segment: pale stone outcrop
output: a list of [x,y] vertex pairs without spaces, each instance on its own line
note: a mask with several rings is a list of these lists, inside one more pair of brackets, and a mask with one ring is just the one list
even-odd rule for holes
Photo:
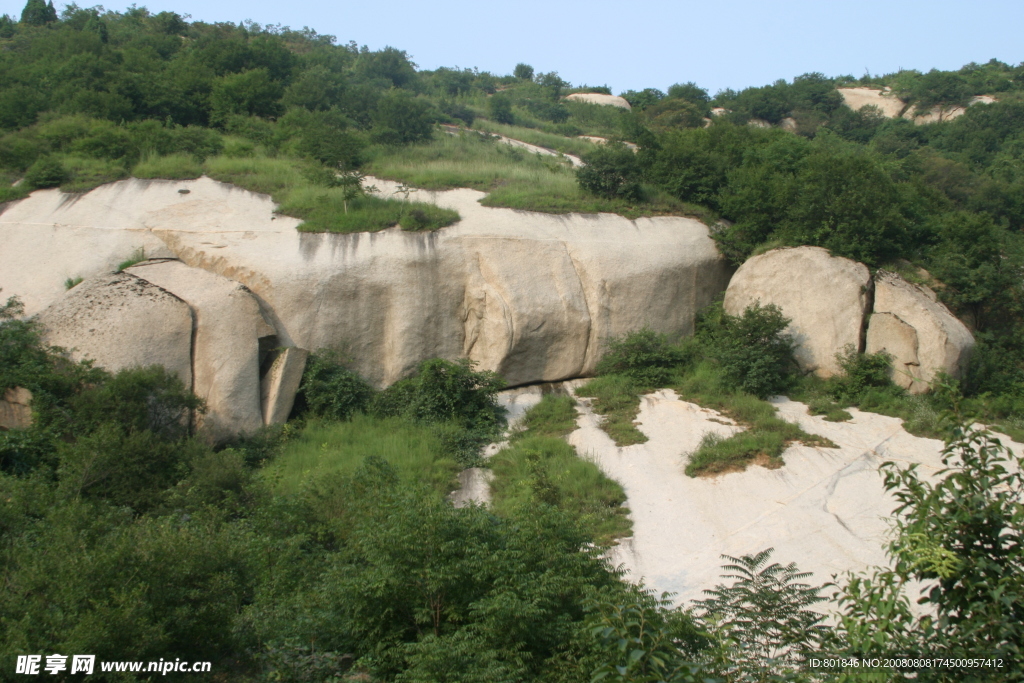
[[236,434],[255,432],[263,425],[260,373],[260,338],[276,338],[275,329],[264,319],[257,301],[250,291],[239,283],[200,269],[191,268],[176,260],[145,262],[128,269],[132,275],[172,293],[190,306],[195,316],[195,332],[192,353],[194,393],[206,402],[207,411],[199,423],[209,439],[219,441]]
[[622,108],[627,110],[631,110],[631,106],[628,101],[621,97],[602,93],[573,93],[564,98],[571,101],[578,101],[601,105],[612,106]]
[[[730,272],[703,223],[682,216],[629,219],[615,215],[545,214],[481,206],[482,192],[464,189],[435,193],[413,190],[409,198],[458,210],[461,222],[430,233],[410,233],[394,228],[374,233],[318,234],[297,232],[295,219],[274,216],[269,198],[202,179],[170,182],[121,181],[63,203],[57,190],[38,191],[0,214],[0,241],[43,224],[61,249],[76,250],[82,234],[127,233],[153,241],[186,265],[147,263],[117,277],[142,282],[132,272],[165,288],[196,308],[195,389],[210,402],[213,422],[222,401],[239,402],[227,423],[240,429],[263,423],[269,413],[259,409],[261,388],[255,366],[261,336],[275,334],[272,348],[342,348],[353,361],[353,369],[380,387],[408,375],[424,359],[470,357],[482,369],[500,371],[511,385],[558,380],[592,374],[609,338],[646,326],[674,337],[692,333],[696,312],[724,290]],[[89,280],[65,294],[60,271],[12,278],[3,293],[36,302],[30,314],[59,300],[61,307],[94,281]],[[101,366],[155,363],[150,344],[135,344],[132,332],[103,345],[108,355],[93,354]],[[216,369],[216,381],[233,386],[215,400],[203,359],[219,359],[231,338],[234,366]],[[0,250],[0,273],[27,273],[31,262],[27,252]],[[203,311],[229,307],[224,324],[236,337],[216,331]],[[107,267],[109,253],[99,250],[81,255],[89,270]],[[382,197],[405,197],[396,183],[369,178]],[[60,340],[61,345],[83,347],[88,327]],[[258,332],[257,306],[276,330]],[[208,220],[203,210],[207,203],[239,204],[212,210]],[[153,313],[156,323],[144,332],[157,332],[167,317]],[[171,280],[157,275],[168,269],[180,274]],[[205,276],[222,278],[207,291]],[[123,316],[117,316],[106,327],[117,330]],[[188,358],[187,343],[179,356]]]
[[261,399],[263,411],[263,421],[265,425],[281,424],[287,421],[293,407],[295,396],[299,388],[309,352],[295,347],[282,349],[276,352],[270,367],[261,380]]
[[39,315],[45,343],[66,348],[75,361],[91,359],[99,366],[113,372],[127,368],[158,364],[179,377],[187,388],[192,385],[192,369],[191,352],[193,321],[191,309],[184,301],[160,287],[127,272],[110,273],[86,280],[69,291]]
[[876,88],[862,87],[853,87],[851,88],[838,88],[837,92],[842,96],[846,106],[856,111],[868,106],[875,106],[881,114],[889,118],[895,118],[900,116],[906,108],[906,103],[894,95],[889,89],[881,90]]
[[751,258],[737,270],[726,291],[724,306],[729,314],[738,315],[757,301],[762,305],[775,304],[792,321],[788,329],[796,344],[796,359],[802,369],[815,372],[819,377],[827,377],[842,372],[834,355],[849,345],[859,351],[862,347],[863,320],[870,306],[871,276],[866,266],[848,259],[831,256],[827,250],[817,247],[799,247],[774,250]]
[[25,305],[26,314],[35,315],[64,294],[66,278],[87,278],[110,272],[141,249],[148,258],[174,257],[156,231],[167,230],[204,233],[214,231],[238,232],[252,236],[268,230],[295,229],[298,219],[273,215],[274,205],[269,196],[253,193],[206,178],[188,181],[130,179],[101,186],[85,194],[66,194],[54,189],[33,192],[30,198],[0,207],[0,289],[5,297],[17,294]]
[[0,430],[23,429],[30,427],[33,423],[31,404],[33,396],[31,391],[23,387],[10,387],[5,389],[0,400]]
[[896,274],[880,271],[875,278],[873,314],[868,324],[866,351],[872,353],[884,350],[893,356],[894,382],[914,393],[922,393],[930,389],[929,384],[940,371],[959,378],[966,369],[975,341],[967,327],[942,305],[930,289],[909,283]]

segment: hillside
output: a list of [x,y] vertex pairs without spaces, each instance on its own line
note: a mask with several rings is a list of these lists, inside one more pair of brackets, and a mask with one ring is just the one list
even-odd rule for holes
[[[52,653],[95,653],[98,680],[153,680],[153,672],[187,657],[220,681],[571,682],[837,680],[838,672],[815,670],[808,657],[919,657],[869,673],[848,667],[840,680],[1019,680],[1024,674],[1024,446],[1024,391],[1024,69],[994,60],[956,70],[830,77],[815,73],[714,96],[693,82],[623,93],[572,83],[521,62],[506,76],[455,67],[423,71],[398,47],[374,51],[304,28],[206,23],[134,6],[122,13],[29,0],[21,17],[0,17],[0,582],[0,677],[61,666]],[[138,675],[101,668],[127,659],[159,666]],[[195,678],[175,664],[160,677]]]

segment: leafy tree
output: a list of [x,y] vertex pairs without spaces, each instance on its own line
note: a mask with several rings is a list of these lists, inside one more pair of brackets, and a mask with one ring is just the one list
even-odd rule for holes
[[634,111],[642,111],[665,98],[665,93],[655,88],[647,88],[639,92],[631,90],[625,92],[621,96],[629,102]]
[[512,111],[511,102],[509,98],[503,94],[495,94],[490,96],[487,100],[488,115],[490,119],[496,122],[510,125],[514,123],[514,116]]
[[416,79],[415,64],[411,62],[407,52],[388,46],[379,51],[362,53],[358,60],[356,70],[363,78],[386,81],[388,86],[399,88],[410,86]]
[[518,63],[514,69],[513,74],[516,79],[529,81],[533,79],[534,73],[534,68],[528,64],[522,63]]
[[40,0],[28,0],[21,14],[21,22],[28,25],[37,26],[41,26],[58,21],[57,13],[53,5],[51,0],[47,4]]
[[577,179],[581,188],[585,191],[598,196],[613,199],[622,199],[632,203],[642,201],[644,195],[641,180],[642,171],[636,154],[624,145],[616,142],[609,142],[583,155],[584,166],[577,169]]
[[25,174],[25,183],[35,189],[58,187],[69,179],[69,173],[58,156],[51,155],[40,158],[29,167]]
[[734,580],[731,585],[719,584],[713,589],[703,591],[709,598],[694,601],[698,618],[713,629],[714,636],[720,641],[715,656],[716,664],[730,679],[760,679],[769,674],[796,673],[802,668],[801,653],[817,650],[825,637],[824,616],[809,608],[825,600],[820,594],[822,589],[802,582],[812,574],[799,572],[794,562],[784,566],[770,561],[773,549],[769,548],[756,554],[739,557],[721,556],[732,564],[723,566],[729,573],[722,576]]
[[227,74],[214,81],[210,98],[211,106],[211,120],[222,124],[232,115],[253,115],[267,117],[280,113],[280,106],[278,102],[282,94],[282,89],[279,83],[272,79],[269,71],[263,67],[236,73]]
[[393,90],[380,99],[376,110],[373,114],[374,129],[372,135],[374,140],[384,144],[397,145],[421,142],[431,138],[433,130],[432,125],[433,121],[432,108],[428,102],[411,96],[403,91]]
[[711,99],[707,91],[691,81],[683,84],[678,83],[669,87],[667,97],[673,99],[680,99],[688,101],[696,106],[701,116],[706,115]]

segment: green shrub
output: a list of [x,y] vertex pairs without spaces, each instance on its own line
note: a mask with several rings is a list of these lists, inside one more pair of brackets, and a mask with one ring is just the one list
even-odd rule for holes
[[318,417],[335,420],[346,420],[356,413],[365,411],[375,394],[374,388],[357,374],[346,367],[342,355],[336,351],[324,349],[311,354],[307,362],[296,399],[297,412],[301,412],[303,408]]
[[521,424],[524,434],[557,438],[566,436],[576,429],[576,420],[577,414],[574,400],[570,396],[551,394],[546,394],[539,403],[531,408],[524,417]]
[[585,164],[576,171],[578,181],[582,189],[592,194],[609,199],[619,198],[629,202],[640,202],[645,198],[641,182],[641,168],[635,153],[621,143],[609,142],[582,156]]
[[830,394],[839,401],[854,403],[860,402],[870,390],[884,389],[898,391],[892,382],[893,362],[892,356],[884,351],[873,354],[859,353],[849,344],[843,351],[835,355],[843,373],[829,381]]
[[597,367],[598,375],[617,374],[628,376],[640,387],[659,387],[671,381],[672,377],[678,373],[679,367],[686,359],[686,355],[680,347],[669,343],[666,336],[646,328],[609,340],[609,350],[603,355]]
[[739,316],[728,315],[719,303],[704,312],[698,326],[705,353],[718,363],[728,384],[735,388],[762,398],[784,391],[796,364],[793,356],[794,342],[784,331],[790,322],[776,305],[761,306],[758,301]]
[[120,262],[116,268],[115,272],[119,273],[130,267],[146,260],[145,250],[144,247],[138,247],[128,259]]
[[505,425],[504,410],[497,405],[495,394],[503,388],[504,384],[500,377],[489,371],[475,372],[469,359],[453,361],[434,359],[422,362],[413,377],[399,381],[379,394],[370,410],[380,416],[402,415],[429,423],[455,422],[469,428],[498,429]]
[[511,102],[507,96],[502,94],[491,95],[487,100],[488,117],[493,121],[498,123],[510,125],[516,121],[512,111]]
[[24,181],[28,186],[34,189],[40,189],[57,187],[69,179],[69,172],[58,156],[50,155],[38,158],[26,171]]

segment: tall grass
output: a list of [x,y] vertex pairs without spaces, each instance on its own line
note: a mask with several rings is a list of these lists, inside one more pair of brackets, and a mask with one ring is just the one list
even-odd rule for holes
[[61,190],[65,192],[87,192],[103,184],[116,181],[124,178],[129,175],[121,162],[86,157],[72,156],[66,156],[61,160],[68,173],[68,180],[61,184]]
[[540,504],[553,505],[569,512],[591,530],[598,543],[610,543],[613,539],[629,535],[631,527],[627,508],[623,507],[626,497],[622,487],[603,474],[595,464],[579,458],[574,448],[561,439],[548,436],[527,435],[491,458],[490,465],[496,476],[492,485],[493,498],[492,509],[499,514]]
[[578,156],[593,150],[597,146],[589,141],[573,137],[568,137],[522,126],[504,124],[485,119],[474,122],[473,128],[494,134],[500,135],[535,145]]
[[194,179],[200,177],[203,173],[203,166],[196,158],[189,154],[173,154],[162,156],[155,154],[149,154],[134,166],[131,173],[133,177],[145,179]]
[[577,414],[574,401],[570,396],[549,394],[544,396],[540,402],[529,410],[522,420],[523,434],[558,438],[566,436],[576,429],[576,418]]
[[263,470],[274,492],[283,495],[297,494],[312,482],[332,474],[349,475],[370,455],[380,456],[394,466],[404,480],[427,483],[444,494],[456,487],[455,476],[459,468],[453,459],[444,456],[442,443],[435,429],[398,418],[377,419],[358,414],[345,423],[313,419],[308,422],[298,435],[286,442],[280,455]]
[[629,377],[614,374],[597,377],[575,391],[578,396],[593,398],[594,411],[606,417],[600,426],[616,443],[620,447],[647,442],[648,437],[638,430],[634,423],[639,412],[641,388]]

